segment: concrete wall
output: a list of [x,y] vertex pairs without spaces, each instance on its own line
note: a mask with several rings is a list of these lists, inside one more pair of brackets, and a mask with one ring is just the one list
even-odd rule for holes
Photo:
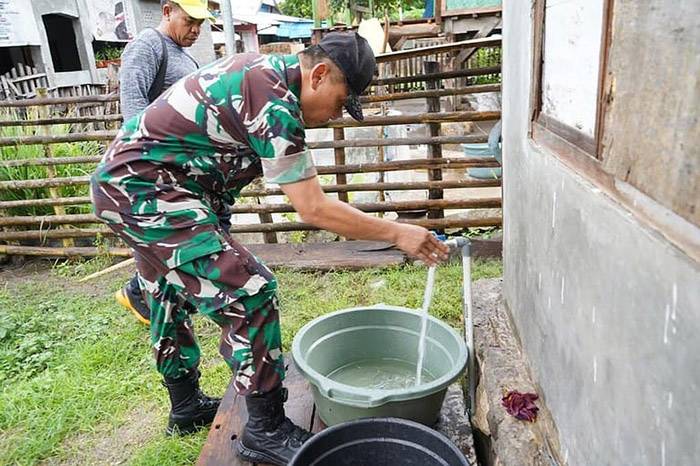
[[[700,407],[700,265],[665,240],[660,234],[638,221],[633,215],[528,137],[532,53],[531,2],[505,0],[504,5],[503,129],[504,133],[504,296],[545,401],[557,422],[563,455],[571,465],[698,465],[700,454],[697,429]],[[692,42],[688,37],[678,46],[689,47]],[[660,123],[659,131],[677,131]],[[698,77],[678,76],[679,80]],[[654,79],[640,75],[637,79]]]
[[[50,86],[58,86],[82,84],[97,82],[97,78],[90,26],[87,21],[87,0],[32,0],[34,15],[39,25],[39,34],[42,45],[37,54],[33,54],[34,62],[38,69],[46,72]],[[54,71],[47,34],[42,21],[42,16],[47,14],[60,14],[74,19],[74,31],[76,38],[76,43],[83,71],[60,73]]]
[[[83,84],[104,82],[104,75],[96,69],[92,43],[93,39],[89,17],[90,0],[31,0],[34,16],[38,25],[41,47],[36,47],[32,52],[33,61],[39,70],[47,73],[50,86],[69,86]],[[42,20],[42,16],[47,14],[59,14],[75,19],[74,28],[79,56],[83,70],[71,72],[56,73],[54,69],[47,36]],[[155,26],[160,22],[161,12],[159,0],[131,0],[126,2],[127,20],[131,31],[139,31],[146,27]],[[201,65],[208,64],[215,59],[210,23],[206,21],[203,26],[200,38],[189,51]]]

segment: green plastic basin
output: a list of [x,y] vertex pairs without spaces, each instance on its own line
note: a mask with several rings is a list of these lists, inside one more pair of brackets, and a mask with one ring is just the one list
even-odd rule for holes
[[327,426],[355,419],[370,417],[399,417],[430,425],[437,422],[447,387],[463,373],[467,360],[467,349],[463,338],[449,326],[430,315],[427,327],[424,369],[431,376],[423,383],[402,388],[379,389],[338,382],[328,377],[338,371],[366,361],[395,361],[397,367],[412,367],[414,371],[417,364],[421,317],[419,311],[398,307],[379,305],[370,307],[341,310],[317,318],[305,325],[295,336],[292,347],[292,355],[297,368],[310,382],[318,414]]

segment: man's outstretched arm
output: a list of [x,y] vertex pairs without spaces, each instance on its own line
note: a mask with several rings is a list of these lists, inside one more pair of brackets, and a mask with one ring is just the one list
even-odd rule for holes
[[405,252],[431,265],[435,264],[440,260],[447,259],[448,248],[434,237],[428,230],[419,226],[399,223],[371,216],[345,203],[326,196],[323,192],[316,176],[302,181],[280,185],[282,191],[286,194],[295,210],[299,213],[304,221],[318,227],[352,239],[365,240],[386,241],[392,243]]

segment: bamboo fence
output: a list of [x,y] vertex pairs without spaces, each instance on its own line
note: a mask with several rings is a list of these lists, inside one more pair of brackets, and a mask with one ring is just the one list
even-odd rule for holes
[[[499,166],[493,159],[478,160],[443,156],[442,147],[446,144],[486,142],[485,134],[441,135],[441,125],[446,123],[490,121],[500,119],[500,112],[442,111],[439,98],[500,90],[500,84],[445,88],[444,80],[493,74],[494,68],[441,71],[441,61],[423,60],[424,66],[411,75],[379,78],[372,83],[383,90],[361,97],[364,105],[408,99],[426,99],[428,111],[416,114],[368,116],[361,123],[347,118],[331,121],[326,127],[332,128],[333,140],[307,143],[310,149],[333,149],[334,165],[317,166],[318,174],[334,176],[335,182],[323,185],[323,190],[363,211],[380,215],[388,213],[423,213],[422,218],[401,217],[397,220],[436,229],[500,226],[501,218],[497,215],[483,215],[476,218],[445,216],[445,210],[482,209],[499,209],[502,198],[478,196],[446,199],[445,192],[452,189],[500,187],[500,180],[443,179],[443,170]],[[104,248],[75,246],[101,237],[114,236],[90,213],[66,213],[69,207],[85,207],[91,203],[86,195],[64,195],[64,189],[88,185],[90,176],[58,176],[56,166],[92,166],[100,160],[100,156],[81,154],[69,157],[56,155],[52,148],[55,144],[94,141],[106,144],[114,138],[122,116],[114,112],[118,96],[112,95],[45,97],[7,102],[6,107],[22,112],[32,108],[40,109],[23,119],[0,118],[0,128],[19,127],[35,127],[35,135],[0,137],[0,148],[24,145],[41,146],[43,156],[32,158],[0,161],[0,168],[21,168],[44,167],[46,177],[0,181],[0,194],[42,190],[42,196],[13,199],[4,195],[0,201],[0,243],[0,255],[89,256],[104,253]],[[232,214],[255,214],[260,222],[232,226],[231,233],[262,233],[265,242],[277,242],[277,233],[316,230],[313,225],[295,221],[275,222],[272,215],[293,213],[292,205],[280,201],[281,189],[277,187],[247,187],[240,196],[254,200],[231,207]],[[346,148],[403,146],[427,145],[428,149],[426,158],[353,164],[346,163]],[[380,55],[377,61],[383,66],[409,60],[432,58],[437,53],[454,54],[464,47],[491,47],[500,45],[500,39],[478,39]],[[428,128],[428,136],[387,138],[346,139],[348,128],[421,124]],[[348,174],[381,173],[415,170],[428,172],[428,181],[376,182],[349,182]],[[428,192],[425,199],[401,201],[385,200],[384,192],[418,191]],[[13,208],[51,208],[52,215],[12,215]],[[378,202],[351,202],[351,193],[378,192]],[[48,128],[56,124],[75,125],[76,131],[58,135],[49,133]],[[128,256],[131,252],[116,241],[108,252],[116,256]],[[401,92],[397,84],[422,83],[420,91]],[[73,110],[81,106],[101,109],[92,115],[82,115]]]

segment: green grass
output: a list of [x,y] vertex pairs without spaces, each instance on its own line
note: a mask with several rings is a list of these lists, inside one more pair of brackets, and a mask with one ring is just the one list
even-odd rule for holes
[[[474,55],[469,59],[468,68],[483,68],[501,65],[502,59],[502,51],[501,47],[486,47],[478,49]],[[473,85],[490,84],[495,84],[500,83],[502,78],[500,73],[494,74],[474,77],[468,79],[469,84]]]
[[[52,156],[59,157],[101,155],[104,150],[104,145],[98,142],[84,142],[51,144]],[[50,177],[47,167],[39,166],[30,167],[0,167],[0,181],[13,181],[38,179]],[[41,158],[46,157],[44,147],[40,145],[29,145],[21,144],[12,146],[0,147],[0,161],[11,160]],[[0,191],[0,201],[35,199],[46,198],[50,197],[48,187],[37,189],[9,190]],[[56,177],[83,176],[88,175],[94,171],[96,164],[55,165]],[[8,215],[37,216],[55,214],[53,207],[24,207],[8,209]],[[38,127],[1,127],[0,132],[0,137],[12,137],[29,136],[41,134]],[[21,115],[11,109],[0,111],[0,120],[14,120],[35,119],[39,117],[37,111],[29,109],[27,115]],[[88,196],[88,186],[83,186],[68,186],[56,188],[61,197]],[[68,134],[74,129],[72,125],[49,125],[51,135]],[[64,207],[67,214],[89,213],[91,209],[89,205]]]
[[[184,438],[166,438],[162,433],[168,410],[166,393],[152,365],[147,330],[114,302],[111,295],[128,278],[124,274],[111,278],[93,290],[72,285],[75,276],[58,267],[49,279],[36,278],[21,285],[0,290],[0,415],[0,464],[36,464],[46,460],[75,460],[90,452],[91,443],[120,429],[128,431],[134,420],[134,409],[147,405],[150,430],[136,432],[138,446],[121,453],[133,465],[182,465],[195,463],[206,437],[206,431]],[[295,331],[315,317],[342,308],[380,303],[412,307],[420,306],[427,270],[416,265],[390,269],[318,274],[277,271],[280,287],[284,348],[288,351]],[[431,313],[461,329],[461,266],[455,264],[439,267]],[[218,329],[204,318],[195,317],[195,323],[203,351],[204,389],[212,393],[223,393],[230,378],[230,372],[217,353]],[[501,263],[478,262],[473,269],[473,279],[501,276]]]

